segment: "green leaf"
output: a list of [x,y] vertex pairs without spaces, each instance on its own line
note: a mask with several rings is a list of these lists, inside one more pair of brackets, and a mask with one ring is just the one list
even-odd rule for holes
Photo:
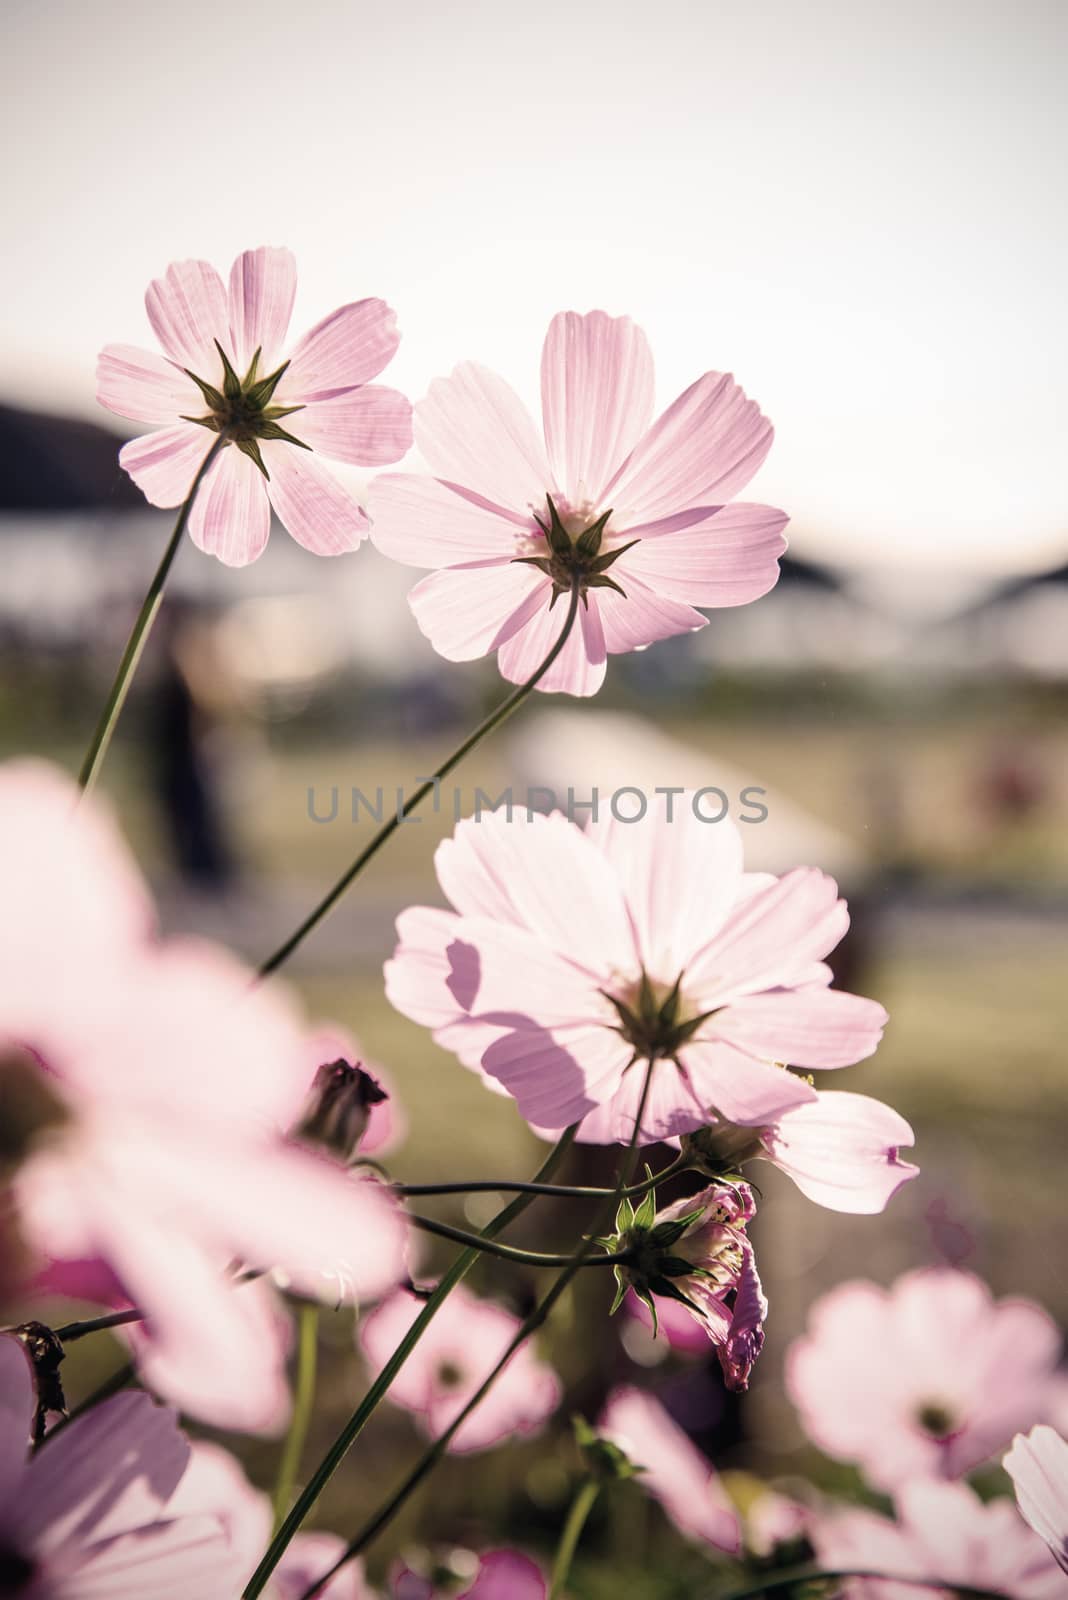
[[220,433],[225,425],[217,416],[208,415],[200,417],[181,415],[182,420],[202,426],[216,433]]
[[653,1292],[661,1297],[670,1299],[685,1306],[698,1315],[702,1316],[700,1308],[668,1278],[658,1278],[651,1281],[650,1286]]
[[650,1313],[652,1324],[652,1330],[654,1338],[659,1337],[659,1324],[657,1308],[654,1297],[647,1287],[636,1288],[637,1295],[646,1306]]
[[651,1235],[651,1241],[660,1246],[669,1246],[677,1242],[694,1223],[700,1221],[704,1214],[703,1208],[698,1208],[682,1217],[657,1224]]
[[680,1256],[665,1254],[659,1258],[657,1265],[660,1271],[665,1277],[672,1278],[682,1276],[689,1276],[700,1275],[692,1262]]

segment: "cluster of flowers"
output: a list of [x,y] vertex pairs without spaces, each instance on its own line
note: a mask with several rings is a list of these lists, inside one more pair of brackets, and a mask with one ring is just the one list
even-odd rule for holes
[[[27,1114],[7,1171],[4,1291],[92,1300],[114,1312],[144,1385],[191,1417],[222,1429],[277,1433],[288,1416],[286,1293],[325,1303],[379,1303],[360,1323],[359,1346],[371,1373],[384,1371],[416,1320],[410,1217],[393,1186],[354,1155],[387,1152],[397,1111],[356,1068],[353,1042],[305,1024],[289,995],[207,943],[158,938],[147,892],[107,814],[47,765],[17,761],[0,771],[0,870],[8,901],[0,936],[0,1056]],[[398,345],[392,312],[378,299],[342,306],[284,354],[296,278],[288,251],[262,248],[237,258],[227,286],[206,262],[175,264],[146,296],[162,357],[122,345],[102,352],[98,395],[114,411],[160,427],[124,447],[120,460],[154,505],[184,507],[195,544],[233,566],[261,554],[273,510],[301,544],[323,556],[354,550],[368,533],[388,556],[432,570],[409,596],[417,624],[447,660],[496,654],[505,679],[584,696],[601,686],[608,656],[706,625],[697,609],[751,602],[775,584],[785,515],[735,499],[768,453],[772,427],[729,376],[708,372],[654,421],[652,361],[644,336],[627,318],[563,313],[551,322],[542,357],[543,434],[502,379],[470,363],[434,385],[414,414],[414,438],[434,476],[382,475],[372,485],[369,516],[319,458],[376,467],[398,461],[413,441],[412,409],[397,391],[374,384]],[[405,910],[386,975],[386,995],[546,1137],[629,1148],[672,1142],[709,1185],[658,1213],[651,1189],[636,1209],[624,1199],[609,1242],[621,1288],[677,1335],[676,1313],[717,1353],[729,1388],[746,1388],[768,1311],[747,1230],[756,1201],[738,1169],[752,1158],[776,1163],[814,1203],[873,1214],[917,1171],[899,1154],[914,1138],[897,1112],[865,1096],[817,1087],[811,1074],[855,1064],[876,1050],[886,1017],[878,1003],[834,989],[827,960],[849,924],[834,882],[812,867],[777,877],[744,871],[740,830],[668,802],[625,824],[610,814],[581,828],[560,814],[462,821],[435,858],[448,907]],[[184,1440],[173,1413],[142,1394],[120,1394],[46,1431],[59,1403],[43,1382],[32,1323],[0,1338],[0,1584],[6,1592],[165,1599],[189,1591],[232,1600],[268,1540],[268,1508],[223,1451]],[[539,1429],[559,1405],[562,1386],[508,1309],[455,1288],[393,1378],[388,1396],[459,1453]],[[741,1525],[707,1468],[648,1396],[615,1395],[603,1426],[628,1440],[650,1486],[685,1530],[737,1554]],[[936,1470],[965,1472],[1019,1414],[967,1424],[948,1378],[905,1395],[900,1365],[850,1411],[854,1421],[884,1395],[877,1483],[916,1467],[891,1418],[911,1403]],[[270,1578],[277,1600],[317,1591],[352,1600],[371,1591],[336,1539],[296,1537]],[[524,1600],[545,1594],[544,1576],[521,1554],[488,1551],[460,1585],[469,1600]],[[835,1330],[830,1319],[790,1363],[799,1405],[819,1412],[818,1394]],[[886,1321],[853,1289],[834,1305],[873,1350]],[[820,1520],[813,1548],[839,1560],[858,1514]],[[1034,1315],[999,1310],[991,1350],[1034,1335]],[[391,1578],[393,1600],[433,1600],[436,1580],[405,1568]],[[907,1540],[919,1514],[911,1488],[881,1538]],[[809,1426],[825,1447],[867,1460],[859,1445],[819,1420]],[[1049,1525],[1048,1498],[1033,1479],[1024,1512]],[[1016,1446],[1020,1483],[1049,1445]],[[511,1352],[498,1380],[473,1410],[485,1378]]]

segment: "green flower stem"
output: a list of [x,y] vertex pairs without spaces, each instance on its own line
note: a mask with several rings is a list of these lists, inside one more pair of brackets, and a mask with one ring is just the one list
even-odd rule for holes
[[[280,1559],[327,1483],[363,1429],[429,1324],[454,1287],[463,1279],[479,1258],[479,1250],[471,1247],[459,1255],[425,1303],[421,1311],[312,1475],[274,1536],[263,1558],[244,1590],[243,1600],[253,1600],[262,1593]],[[532,1203],[533,1196],[520,1195],[494,1217],[482,1232],[481,1239],[494,1238]],[[536,1181],[549,1178],[573,1143],[577,1127],[575,1123],[563,1133],[535,1175]]]
[[666,1168],[639,1184],[631,1186],[618,1193],[613,1189],[594,1187],[484,1180],[435,1184],[393,1184],[394,1191],[406,1198],[478,1193],[526,1193],[558,1198],[580,1198],[597,1199],[611,1196],[617,1199],[642,1197],[651,1189],[684,1171],[691,1169],[687,1157],[680,1156]]
[[144,1320],[144,1313],[135,1307],[127,1310],[103,1315],[96,1318],[70,1323],[54,1330],[55,1336],[64,1344],[80,1339],[98,1331],[102,1331]]
[[197,494],[210,468],[228,440],[221,434],[214,442],[197,472],[188,495],[179,510],[173,531],[131,631],[112,685],[81,767],[78,778],[79,787],[88,794],[94,786],[108,750],[144,648],[161,603],[165,584],[179,547]]
[[436,770],[433,777],[423,782],[408,799],[400,810],[383,825],[324,897],[294,932],[260,967],[259,975],[264,978],[282,965],[332,909],[390,837],[449,773],[494,730],[505,722],[529,696],[560,654],[571,632],[577,616],[580,594],[579,582],[577,577],[572,586],[567,614],[558,638],[537,670],[517,688],[460,744]]
[[[848,1579],[887,1580],[887,1572],[851,1569],[839,1569],[827,1570],[808,1567],[770,1575],[759,1583],[747,1588],[730,1592],[721,1600],[754,1600],[758,1597],[792,1589],[798,1584],[841,1582]],[[889,1578],[896,1584],[903,1584],[922,1589],[940,1589],[949,1591],[968,1600],[1010,1600],[1003,1592],[935,1577],[899,1577],[892,1573]]]
[[[299,1600],[312,1600],[341,1567],[364,1551],[390,1522],[411,1494],[443,1458],[454,1435],[487,1394],[513,1355],[546,1320],[553,1307],[596,1247],[595,1234],[608,1224],[612,1206],[632,1180],[640,1131],[655,1062],[652,1058],[647,1065],[631,1140],[621,1166],[616,1188],[609,1197],[609,1204],[601,1206],[592,1234],[585,1238],[543,1298],[522,1323],[502,1356],[486,1379],[448,1427],[436,1438],[392,1495],[350,1543],[335,1563],[303,1593]],[[246,1600],[250,1600],[251,1591],[246,1589]]]
[[[481,1252],[531,1267],[564,1267],[570,1264],[572,1257],[563,1255],[532,1252],[490,1241],[461,1229],[432,1219],[409,1213],[409,1222],[421,1231],[471,1247]],[[633,1259],[630,1250],[616,1253],[599,1255],[586,1262],[587,1266],[615,1265]]]
[[301,1305],[298,1320],[298,1340],[297,1373],[292,1417],[282,1454],[273,1496],[273,1518],[272,1533],[276,1533],[285,1516],[295,1485],[314,1405],[316,1380],[319,1308],[315,1303],[306,1302]]
[[558,1546],[553,1566],[548,1600],[558,1600],[563,1593],[577,1547],[588,1516],[598,1496],[601,1486],[597,1479],[589,1478],[582,1484],[572,1503]]

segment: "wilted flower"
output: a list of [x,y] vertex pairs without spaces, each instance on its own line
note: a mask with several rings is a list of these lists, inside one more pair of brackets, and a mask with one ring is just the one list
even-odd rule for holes
[[591,1142],[630,1141],[649,1059],[656,1060],[638,1141],[649,1142],[705,1126],[713,1113],[745,1127],[765,1128],[817,1095],[807,1079],[775,1063],[808,1069],[841,1067],[874,1051],[886,1017],[877,1003],[832,989],[823,959],[844,935],[849,918],[833,881],[814,869],[798,869],[781,878],[743,873],[741,834],[728,819],[712,827],[698,820],[690,797],[670,798],[630,824],[602,814],[584,831],[558,815],[507,818],[500,812],[463,822],[435,854],[439,882],[455,910],[411,908],[398,919],[399,946],[386,968],[387,994],[399,1011],[433,1029],[435,1039],[514,1096],[522,1113],[537,1129],[558,1130],[581,1119],[579,1138]]
[[176,1416],[143,1393],[120,1393],[69,1423],[30,1458],[29,1441],[37,1403],[30,1363],[19,1340],[0,1334],[0,1593],[39,1600],[173,1600],[180,1592],[210,1600],[233,1600],[244,1574],[222,1518],[206,1507],[191,1515],[176,1504],[176,1495],[189,1462],[190,1447],[178,1429]]
[[857,1215],[881,1212],[900,1187],[919,1173],[917,1166],[901,1159],[900,1149],[914,1143],[913,1129],[894,1109],[872,1098],[845,1091],[817,1091],[817,1098],[784,1113],[778,1120],[763,1128],[738,1128],[722,1122],[683,1136],[681,1146],[695,1164],[712,1175],[721,1175],[752,1159],[766,1159],[787,1173],[809,1200],[833,1210]]
[[628,1200],[622,1200],[616,1220],[617,1236],[603,1241],[612,1252],[629,1251],[633,1259],[614,1268],[618,1287],[616,1307],[630,1287],[645,1302],[656,1321],[656,1299],[662,1296],[687,1308],[715,1346],[728,1389],[744,1390],[763,1343],[767,1308],[746,1227],[756,1211],[751,1189],[742,1182],[734,1184],[718,1183],[656,1212],[653,1190],[648,1191],[636,1212]]
[[[389,1388],[389,1400],[415,1413],[428,1435],[436,1436],[449,1426],[490,1374],[521,1325],[519,1319],[499,1304],[478,1299],[460,1285],[448,1296]],[[507,1437],[537,1434],[559,1403],[562,1388],[556,1374],[528,1342],[519,1347],[485,1397],[455,1433],[448,1448],[455,1453],[470,1453],[491,1447]],[[373,1373],[380,1371],[422,1309],[416,1299],[400,1291],[365,1317],[359,1329],[360,1347]]]
[[771,446],[773,427],[729,375],[706,372],[653,423],[653,361],[645,336],[630,320],[594,313],[561,313],[551,322],[542,353],[544,443],[514,390],[492,372],[468,362],[434,383],[415,411],[416,442],[435,476],[386,475],[373,484],[373,540],[385,554],[413,566],[436,569],[412,590],[409,600],[419,626],[442,656],[465,661],[496,651],[503,677],[519,683],[536,671],[561,628],[562,611],[553,604],[577,582],[582,598],[578,624],[539,688],[591,696],[604,680],[607,654],[624,653],[707,625],[697,607],[744,605],[769,591],[777,580],[787,515],[761,504],[728,504],[756,472]]
[[637,1481],[660,1502],[668,1516],[683,1533],[728,1554],[737,1555],[741,1546],[740,1520],[711,1464],[654,1397],[627,1385],[612,1391],[600,1419],[599,1427],[637,1469]]
[[312,1069],[312,1086],[306,1103],[301,1131],[303,1136],[321,1141],[344,1157],[382,1157],[393,1152],[407,1136],[407,1120],[390,1075],[377,1061],[368,1061],[356,1040],[345,1030],[331,1023],[316,1028],[307,1041],[307,1056]]
[[1019,1511],[1037,1534],[1046,1542],[1061,1568],[1068,1573],[1068,1443],[1051,1427],[1043,1425],[1032,1428],[1028,1435],[1017,1435],[1002,1464],[1013,1480]]
[[353,551],[368,533],[368,517],[350,493],[317,460],[318,455],[370,467],[398,461],[411,445],[411,406],[402,394],[369,382],[388,364],[399,344],[393,311],[378,298],[346,304],[318,323],[282,356],[296,288],[296,263],[289,250],[264,247],[242,253],[233,264],[227,290],[213,265],[196,260],[173,263],[146,291],[146,310],[164,357],[127,345],[108,345],[99,356],[97,399],[110,410],[138,421],[166,425],[123,446],[119,461],[153,506],[174,507],[185,501],[207,453],[220,438],[227,441],[200,487],[188,524],[194,543],[230,566],[242,566],[258,558],[267,543],[272,508],[297,542],[320,556]]
[[[833,1510],[809,1520],[808,1533],[820,1565],[834,1569],[887,1573],[887,1579],[851,1578],[842,1589],[850,1600],[915,1600],[919,1596],[978,1588],[1007,1596],[1011,1600],[1057,1600],[1064,1593],[1064,1579],[1045,1547],[1024,1523],[1010,1501],[1003,1498],[984,1505],[967,1485],[918,1480],[903,1485],[896,1497],[897,1522],[863,1509]],[[916,1582],[922,1579],[935,1580],[930,1589]]]
[[957,1478],[973,1470],[1020,1430],[1046,1415],[1053,1399],[1053,1379],[1061,1342],[1051,1318],[1038,1306],[1022,1299],[994,1301],[987,1286],[974,1275],[945,1267],[909,1272],[888,1291],[863,1280],[842,1284],[813,1305],[806,1335],[795,1341],[786,1355],[786,1388],[811,1439],[830,1456],[858,1463],[873,1486],[891,1491],[915,1477]]
[[279,1269],[296,1292],[323,1299],[372,1297],[392,1287],[406,1271],[404,1216],[377,1181],[356,1179],[337,1162],[286,1137],[308,1090],[307,1040],[284,993],[272,985],[250,986],[250,974],[221,950],[189,941],[154,942],[147,894],[105,815],[58,773],[38,763],[15,763],[0,770],[0,871],[8,898],[0,938],[0,1070],[19,1073],[47,1103],[47,1112],[27,1139],[12,1180],[21,1233],[42,1264],[37,1287],[144,1311],[145,1322],[125,1329],[147,1381],[185,1409],[220,1426],[266,1430],[285,1420],[287,1331],[266,1277],[238,1285],[234,1262],[262,1271]]

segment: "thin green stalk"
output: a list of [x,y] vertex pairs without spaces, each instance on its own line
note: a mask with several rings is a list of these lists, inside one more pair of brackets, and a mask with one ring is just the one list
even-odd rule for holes
[[[411,1494],[443,1458],[454,1435],[487,1394],[514,1354],[545,1321],[554,1306],[598,1244],[595,1236],[609,1220],[610,1206],[601,1206],[592,1233],[585,1237],[573,1256],[542,1299],[522,1323],[493,1370],[447,1428],[435,1439],[393,1494],[350,1543],[331,1567],[303,1592],[299,1600],[312,1600],[341,1567],[364,1551],[390,1522]],[[632,1135],[611,1200],[616,1200],[632,1180],[641,1126],[656,1058],[648,1062]]]
[[579,581],[576,577],[572,587],[566,618],[558,638],[537,670],[492,712],[413,793],[398,812],[383,825],[324,897],[294,932],[260,967],[259,975],[264,978],[282,965],[332,909],[390,837],[419,806],[429,793],[490,733],[506,721],[529,696],[560,654],[571,632],[577,616],[580,594]]
[[[253,1600],[262,1593],[280,1559],[329,1480],[363,1429],[427,1327],[452,1290],[466,1275],[479,1258],[478,1249],[470,1248],[459,1255],[425,1303],[421,1311],[298,1496],[291,1511],[273,1537],[263,1558],[244,1590],[243,1600]],[[533,1196],[520,1195],[493,1218],[482,1231],[482,1239],[493,1238],[531,1205]],[[563,1133],[535,1175],[535,1181],[548,1179],[572,1145],[578,1124],[574,1124]]]
[[881,1571],[846,1569],[817,1569],[808,1567],[770,1575],[759,1583],[741,1590],[732,1591],[720,1600],[754,1600],[758,1597],[788,1590],[801,1583],[837,1582],[852,1579],[889,1581],[922,1589],[935,1589],[950,1590],[968,1600],[1010,1600],[1003,1592],[936,1577],[901,1577]]
[[601,1486],[598,1480],[590,1478],[583,1483],[573,1501],[559,1542],[553,1566],[548,1600],[557,1600],[562,1595],[582,1532],[590,1512],[598,1496]]
[[195,498],[208,471],[227,441],[226,435],[219,434],[197,472],[188,495],[179,510],[174,528],[131,631],[110,690],[79,772],[78,784],[87,794],[94,786],[107,753],[142,653],[161,603],[165,584],[179,547]]
[[667,1167],[639,1184],[628,1187],[617,1196],[615,1190],[602,1187],[574,1186],[487,1180],[430,1184],[393,1184],[394,1191],[406,1198],[478,1193],[525,1193],[557,1198],[579,1198],[598,1199],[610,1196],[617,1198],[639,1198],[655,1187],[689,1168],[689,1161],[681,1155]]
[[292,1416],[279,1467],[273,1498],[273,1517],[272,1533],[276,1533],[284,1518],[294,1489],[314,1406],[316,1380],[319,1306],[309,1302],[301,1304],[298,1320],[298,1348],[296,1381]]
[[[568,1266],[573,1257],[563,1255],[532,1252],[490,1241],[459,1228],[436,1220],[409,1213],[408,1221],[421,1231],[465,1245],[487,1254],[528,1266],[553,1268]],[[633,1259],[630,1251],[595,1256],[585,1264],[591,1266],[615,1265]]]

